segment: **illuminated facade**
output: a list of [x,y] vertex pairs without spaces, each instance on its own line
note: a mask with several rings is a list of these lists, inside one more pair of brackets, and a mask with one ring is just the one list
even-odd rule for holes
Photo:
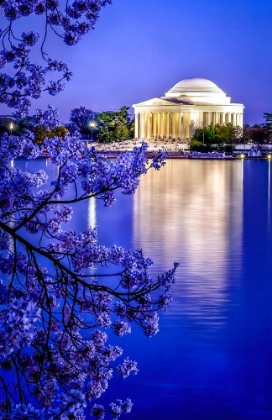
[[189,140],[192,136],[195,127],[199,127],[206,126],[212,123],[223,125],[227,123],[231,123],[236,127],[243,127],[243,115],[244,105],[230,102],[231,98],[227,96],[217,85],[207,79],[197,78],[191,78],[182,80],[170,89],[163,97],[152,99],[133,105],[135,116],[135,138],[143,139],[160,138],[179,138],[185,140]]

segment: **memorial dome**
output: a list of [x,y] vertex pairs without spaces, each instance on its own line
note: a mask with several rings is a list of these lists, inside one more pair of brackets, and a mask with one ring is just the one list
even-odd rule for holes
[[197,104],[197,103],[208,104],[223,104],[221,105],[229,104],[231,98],[226,96],[226,95],[216,84],[211,81],[207,79],[201,78],[189,78],[181,81],[176,84],[165,94],[165,98],[176,98],[182,101]]

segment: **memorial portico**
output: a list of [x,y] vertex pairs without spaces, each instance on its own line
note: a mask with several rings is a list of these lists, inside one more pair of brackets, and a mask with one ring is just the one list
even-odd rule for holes
[[230,123],[235,127],[243,127],[243,116],[244,104],[230,103],[230,99],[217,85],[206,79],[195,78],[182,80],[166,93],[164,97],[152,99],[133,105],[135,116],[135,138],[145,139],[158,138],[178,138],[188,140],[192,137],[195,128],[216,124],[224,125]]

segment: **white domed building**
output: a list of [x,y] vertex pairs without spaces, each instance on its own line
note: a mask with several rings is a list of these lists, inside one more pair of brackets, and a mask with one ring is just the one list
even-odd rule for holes
[[231,103],[231,98],[226,95],[217,85],[209,80],[201,78],[189,78],[181,81],[172,87],[163,97],[152,99],[133,105],[135,116],[135,138],[145,139],[158,138],[179,138],[185,140],[189,140],[192,136],[195,128],[210,125],[211,123],[223,125],[227,123],[231,123],[236,127],[243,127],[243,114],[244,104]]

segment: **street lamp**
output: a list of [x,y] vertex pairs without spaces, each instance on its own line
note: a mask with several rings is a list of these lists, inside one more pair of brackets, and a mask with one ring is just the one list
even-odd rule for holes
[[91,128],[91,140],[93,143],[93,130],[95,129],[96,125],[97,124],[93,121],[92,120],[89,124],[90,130]]

